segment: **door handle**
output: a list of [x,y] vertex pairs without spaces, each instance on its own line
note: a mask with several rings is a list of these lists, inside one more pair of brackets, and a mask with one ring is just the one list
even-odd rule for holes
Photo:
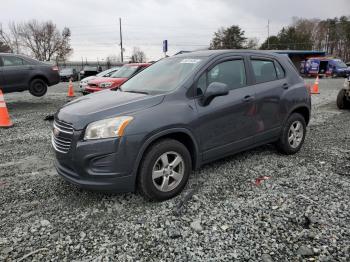
[[288,83],[284,83],[282,86],[283,89],[288,89],[289,87]]
[[249,95],[245,96],[242,100],[244,102],[250,102],[254,100],[254,96]]

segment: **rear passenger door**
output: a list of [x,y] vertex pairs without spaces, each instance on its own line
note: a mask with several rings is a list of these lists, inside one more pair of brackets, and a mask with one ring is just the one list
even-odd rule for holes
[[278,61],[272,58],[266,57],[250,57],[250,63],[253,77],[255,82],[256,112],[257,119],[256,138],[256,143],[273,138],[279,133],[284,114],[281,111],[281,98],[288,88],[288,84],[285,78],[285,71]]
[[27,88],[30,75],[32,68],[27,61],[19,57],[11,55],[4,55],[3,57],[2,55],[3,69],[3,75],[5,83],[6,83],[5,88],[9,91],[18,91],[23,90]]

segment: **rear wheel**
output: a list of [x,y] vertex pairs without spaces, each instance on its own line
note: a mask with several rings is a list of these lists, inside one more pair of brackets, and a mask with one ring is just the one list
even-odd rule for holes
[[279,141],[277,143],[277,148],[281,153],[289,155],[297,153],[303,145],[306,133],[306,123],[304,118],[301,114],[297,113],[293,113],[288,119],[285,124],[283,128]]
[[346,94],[346,89],[341,89],[338,94],[337,97],[337,107],[340,109],[350,109],[350,101],[347,99]]
[[182,191],[188,180],[192,168],[191,165],[191,157],[189,152],[183,144],[173,139],[166,139],[160,141],[155,144],[146,152],[140,167],[138,182],[138,188],[142,195],[149,199],[159,201],[165,200],[174,197]]
[[34,79],[30,82],[29,91],[33,96],[40,97],[45,95],[47,91],[47,84],[44,80],[40,79]]

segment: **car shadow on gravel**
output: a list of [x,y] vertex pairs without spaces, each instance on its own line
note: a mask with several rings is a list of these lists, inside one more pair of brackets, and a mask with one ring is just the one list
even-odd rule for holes
[[140,205],[144,205],[145,201],[138,193],[123,193],[107,192],[91,190],[80,188],[67,182],[58,176],[54,181],[52,181],[55,195],[68,206],[87,207],[94,206],[99,204],[104,201],[131,202],[140,202]]
[[43,107],[44,106],[48,106],[53,104],[47,101],[39,101],[35,102],[19,101],[13,102],[9,101],[11,102],[6,102],[8,109],[16,111],[17,110],[30,110],[42,109]]
[[259,154],[266,153],[266,155],[271,154],[276,154],[282,156],[284,156],[283,155],[279,153],[273,144],[268,144],[262,146],[245,151],[240,152],[236,154],[228,156],[224,158],[215,161],[204,165],[205,166],[202,166],[200,170],[204,170],[207,168],[225,166],[229,163],[233,161],[240,161],[245,160],[249,161],[246,159],[255,155],[255,154]]
[[[55,194],[57,196],[68,205],[79,206],[84,205],[85,207],[94,205],[106,200],[114,201],[129,202],[134,204],[145,205],[145,203],[157,203],[155,202],[151,202],[143,198],[138,192],[126,193],[119,193],[98,191],[83,189],[69,183],[58,177],[51,182],[55,184],[51,187],[54,188]],[[178,202],[188,194],[189,190],[200,189],[201,182],[205,180],[208,173],[212,173],[214,169],[219,169],[224,167],[231,163],[235,163],[243,161],[249,161],[249,159],[257,155],[262,155],[277,154],[283,157],[284,156],[278,153],[274,145],[270,144],[262,146],[230,156],[224,158],[205,165],[200,169],[192,173],[188,184],[182,193],[176,198],[174,198],[175,202]]]

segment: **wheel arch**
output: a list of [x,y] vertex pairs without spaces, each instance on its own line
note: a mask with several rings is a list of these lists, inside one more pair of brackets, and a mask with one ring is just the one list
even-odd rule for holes
[[310,110],[307,106],[303,105],[299,105],[301,106],[298,106],[292,109],[289,113],[286,119],[285,120],[286,122],[290,115],[292,115],[294,113],[298,113],[302,115],[304,118],[307,126],[309,124],[310,120]]
[[194,170],[199,168],[200,164],[200,157],[199,148],[196,140],[193,135],[188,129],[184,128],[174,128],[170,129],[164,130],[153,135],[146,140],[143,144],[140,149],[136,160],[134,172],[135,176],[135,189],[136,187],[136,183],[139,171],[140,165],[145,153],[150,146],[163,139],[167,139],[167,138],[176,140],[185,145],[189,151],[191,156],[192,164],[192,169]]
[[36,74],[38,75],[34,75],[30,78],[29,82],[29,86],[33,80],[36,79],[40,79],[44,81],[47,85],[49,85],[49,81],[47,77],[41,74]]

